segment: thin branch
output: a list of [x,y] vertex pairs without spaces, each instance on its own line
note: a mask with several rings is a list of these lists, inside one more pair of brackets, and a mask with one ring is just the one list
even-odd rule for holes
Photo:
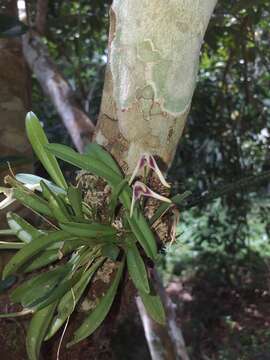
[[154,276],[156,288],[157,291],[161,297],[166,310],[167,318],[167,324],[165,327],[158,324],[150,318],[146,310],[140,297],[136,297],[136,302],[142,322],[151,357],[154,360],[190,360],[183,336],[181,327],[176,322],[176,317],[174,307],[171,300],[165,291],[156,270],[154,270]]
[[48,0],[37,0],[36,9],[35,25],[36,27],[37,32],[42,36],[45,35],[46,29],[47,18],[48,6]]
[[76,103],[73,91],[70,86],[51,59],[49,55],[46,47],[37,33],[31,32],[31,34],[27,34],[23,36],[23,49],[24,55],[29,67],[35,75],[43,90],[46,95],[49,96],[71,137],[74,144],[78,151],[82,152],[84,148],[90,141],[95,127],[89,118],[80,108]]

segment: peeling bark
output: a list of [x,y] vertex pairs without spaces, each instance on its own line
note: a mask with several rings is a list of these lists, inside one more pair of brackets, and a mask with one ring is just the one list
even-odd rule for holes
[[79,152],[82,152],[85,146],[91,139],[95,127],[89,118],[80,108],[76,103],[73,92],[67,81],[66,81],[50,58],[46,48],[42,42],[41,38],[35,33],[23,35],[23,50],[26,61],[38,80],[45,94],[50,97],[50,98],[61,118],[67,130],[70,135],[75,146]]

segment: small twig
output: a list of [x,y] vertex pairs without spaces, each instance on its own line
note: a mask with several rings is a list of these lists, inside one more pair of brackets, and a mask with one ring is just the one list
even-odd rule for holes
[[46,31],[47,16],[48,10],[48,0],[37,0],[36,9],[35,25],[38,32],[41,36],[44,36]]

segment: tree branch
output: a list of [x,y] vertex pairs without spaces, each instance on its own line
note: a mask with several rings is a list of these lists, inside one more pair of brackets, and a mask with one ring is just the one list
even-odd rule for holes
[[37,0],[36,9],[35,25],[37,30],[40,35],[45,35],[46,29],[47,16],[48,8],[48,0]]
[[23,36],[23,53],[28,65],[35,75],[41,86],[45,94],[49,96],[71,137],[74,144],[78,151],[82,152],[85,146],[91,139],[95,127],[89,118],[79,107],[75,100],[73,91],[68,83],[59,71],[51,59],[46,48],[38,34],[33,32]]

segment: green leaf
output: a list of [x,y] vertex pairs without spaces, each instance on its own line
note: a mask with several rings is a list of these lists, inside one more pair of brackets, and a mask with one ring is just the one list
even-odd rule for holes
[[[161,204],[149,221],[150,225],[153,225],[159,218],[163,216],[166,212],[166,211],[173,205],[168,203],[164,203],[162,204]],[[171,198],[172,203],[177,205],[180,206],[181,206],[185,199],[191,195],[192,193],[189,191],[185,191],[184,193],[176,195]]]
[[82,202],[83,202],[82,193],[81,189],[78,188],[73,186],[69,186],[68,189],[67,193],[69,201],[73,209],[76,216],[83,219]]
[[114,216],[115,209],[117,205],[119,196],[124,189],[125,186],[128,186],[128,182],[127,179],[125,179],[121,181],[117,186],[113,187],[112,192],[110,203],[109,202],[109,207],[110,217],[113,218]]
[[80,299],[89,283],[91,281],[92,277],[96,271],[100,266],[105,259],[99,259],[84,273],[81,278],[70,291],[67,292],[60,301],[57,308],[58,313],[54,318],[49,329],[47,333],[46,340],[50,339],[59,329],[63,325],[67,319],[73,312],[77,303]]
[[32,146],[35,153],[39,159],[46,170],[57,185],[64,189],[67,189],[67,184],[55,157],[46,151],[45,152],[44,146],[48,144],[48,140],[44,131],[37,117],[33,112],[29,112],[26,117],[26,130],[28,138]]
[[23,173],[20,173],[15,175],[16,180],[17,180],[24,184],[29,184],[31,185],[40,184],[41,180],[42,181],[50,188],[50,190],[57,194],[59,194],[66,195],[66,191],[60,187],[56,185],[50,181],[44,178],[40,177],[36,175]]
[[128,214],[127,217],[126,217],[130,227],[137,240],[140,244],[144,250],[148,257],[155,261],[157,257],[157,248],[153,233],[146,222],[146,221],[142,214],[136,211],[136,208],[131,219]]
[[27,189],[18,188],[14,188],[12,193],[13,197],[25,206],[41,214],[51,217],[52,214],[48,202],[43,199],[32,192],[27,190]]
[[72,237],[64,231],[57,231],[46,235],[40,236],[40,237],[26,245],[12,257],[5,267],[3,273],[2,278],[5,279],[19,270],[24,265],[36,255],[41,251],[55,242],[59,242],[61,241],[68,240]]
[[51,264],[57,260],[59,260],[60,253],[59,250],[55,249],[51,250],[47,250],[43,251],[35,258],[31,261],[31,263],[24,268],[23,271],[25,273],[31,272],[35,270],[40,269],[47,266],[47,265]]
[[104,165],[109,167],[113,171],[119,175],[122,176],[122,174],[117,164],[108,151],[104,150],[101,146],[95,143],[91,143],[86,146],[85,153],[93,158],[95,158],[104,163]]
[[0,236],[14,236],[16,235],[16,231],[14,231],[10,229],[4,229],[0,230]]
[[89,336],[99,327],[109,312],[117,292],[117,289],[122,276],[124,265],[124,261],[122,261],[119,267],[110,287],[105,295],[101,299],[99,303],[96,307],[87,317],[84,321],[82,325],[78,328],[74,334],[74,339],[68,344],[68,348],[69,347],[75,344]]
[[14,285],[17,279],[15,276],[10,276],[3,280],[0,280],[0,294],[7,290]]
[[[79,154],[70,148],[66,146],[58,144],[48,144],[46,147],[51,153],[63,160],[73,165],[88,171],[107,180],[113,188],[121,182],[123,178],[104,165],[104,163],[88,156]],[[157,256],[157,248],[154,236],[144,217],[140,211],[135,209],[132,219],[128,219],[131,228],[147,255],[153,260],[155,260]],[[120,199],[127,211],[130,212],[132,192],[129,187],[124,189],[120,195]]]
[[113,238],[116,236],[117,232],[115,228],[109,225],[105,225],[97,223],[80,223],[71,222],[64,224],[60,224],[61,228],[65,231],[73,235],[81,237],[90,238],[112,237]]
[[71,270],[70,266],[61,266],[53,270],[39,274],[21,284],[16,289],[12,291],[11,295],[10,295],[13,302],[20,303],[24,307],[30,308],[33,302],[37,300],[42,298],[50,293],[67,274]]
[[75,166],[90,172],[105,179],[111,184],[117,185],[122,179],[122,176],[116,173],[107,166],[101,161],[98,158],[87,155],[78,154],[77,152],[70,148],[64,145],[58,144],[50,144],[46,145],[46,149],[52,154],[61,159]]
[[7,313],[0,314],[0,318],[11,318],[25,316],[33,313],[33,311],[28,309],[25,309],[19,312]]
[[125,249],[126,254],[128,271],[131,278],[135,286],[138,290],[143,292],[150,293],[149,283],[148,282],[148,278],[144,262],[138,250],[133,238],[129,237],[130,238],[126,238],[126,245],[127,245]]
[[125,187],[123,191],[120,195],[120,199],[124,206],[127,211],[126,219],[128,222],[131,229],[137,240],[140,244],[144,250],[148,257],[155,261],[157,257],[157,247],[155,238],[153,233],[151,229],[141,211],[137,206],[135,206],[132,217],[129,216],[130,212],[132,192],[129,187]]
[[35,310],[39,310],[43,308],[57,300],[59,301],[64,295],[65,294],[77,283],[80,278],[82,274],[83,270],[82,270],[75,272],[72,277],[68,277],[59,283],[57,285],[48,295],[43,296],[43,298],[37,299],[32,302],[28,307],[33,309]]
[[48,328],[52,319],[55,309],[58,303],[58,301],[51,304],[41,310],[37,311],[32,318],[28,328],[26,340],[26,347],[29,360],[40,360],[40,353],[41,345],[46,334]]
[[10,228],[11,229],[15,232],[16,236],[22,241],[26,243],[30,242],[34,239],[40,236],[45,234],[44,232],[37,229],[21,217],[15,213],[9,212],[7,214],[7,221]]
[[85,241],[74,239],[64,243],[63,242],[59,242],[48,247],[48,249],[42,251],[39,255],[32,260],[30,264],[25,267],[24,267],[23,271],[24,273],[31,272],[38,269],[45,267],[50,264],[60,259],[83,245],[85,245]]
[[119,248],[113,244],[107,244],[109,245],[104,245],[101,250],[102,256],[107,257],[114,261],[116,261],[117,258],[119,254]]
[[0,14],[0,38],[10,38],[20,36],[27,32],[28,31],[28,27],[17,18],[15,17],[4,14]]
[[42,195],[48,200],[49,206],[55,218],[56,219],[60,222],[67,222],[70,220],[70,216],[67,209],[66,208],[64,203],[61,198],[57,197],[57,195],[52,192],[45,182],[41,181],[40,183],[42,190]]
[[144,292],[139,291],[139,294],[142,300],[146,310],[149,315],[153,320],[162,325],[165,325],[166,321],[166,316],[164,308],[161,300],[159,296],[152,287],[151,290],[150,294],[148,294]]
[[19,242],[10,242],[0,241],[0,250],[6,250],[11,249],[9,250],[16,249],[21,249],[24,245],[23,243]]

